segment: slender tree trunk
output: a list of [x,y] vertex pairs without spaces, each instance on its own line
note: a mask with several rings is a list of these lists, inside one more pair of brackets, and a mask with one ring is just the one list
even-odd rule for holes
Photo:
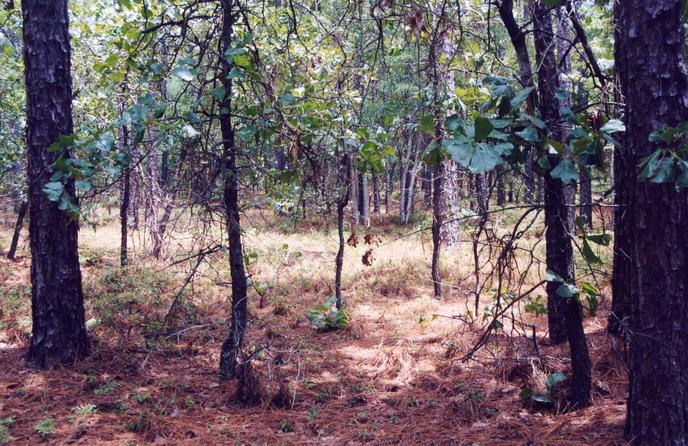
[[[569,401],[575,408],[589,404],[591,387],[591,365],[582,320],[582,311],[580,303],[576,297],[564,297],[559,295],[560,282],[549,281],[546,286],[548,298],[548,320],[551,340],[555,343],[568,339],[570,349],[572,374],[569,387]],[[544,177],[546,241],[546,253],[547,269],[560,276],[567,284],[575,283],[573,249],[569,238],[573,231],[572,216],[573,188],[548,174]],[[541,114],[553,139],[561,141],[563,130],[560,125],[559,104],[556,98],[558,83],[557,64],[553,49],[553,32],[549,9],[539,1],[534,8],[534,36],[538,70],[538,80]],[[559,162],[558,156],[550,155],[550,163],[554,168]]]
[[589,228],[593,228],[593,216],[592,193],[592,179],[590,173],[589,168],[581,168],[580,171],[579,193],[580,215],[585,221]]
[[[632,251],[632,240],[635,230],[635,219],[630,207],[631,198],[630,189],[635,186],[634,169],[631,158],[622,146],[614,148],[613,162],[614,176],[614,195],[613,228],[615,236],[613,249],[614,253],[611,282],[612,292],[612,306],[608,321],[608,332],[613,335],[621,337],[627,333],[629,319],[631,315],[631,288],[635,266],[633,262]],[[625,136],[621,136],[621,144],[625,144]]]
[[434,288],[434,297],[438,299],[442,298],[442,287],[440,270],[441,240],[440,229],[443,223],[442,202],[442,183],[443,173],[442,164],[435,166],[435,171],[433,181],[433,207],[432,234],[433,248],[432,257],[431,276]]
[[351,187],[350,174],[350,157],[346,154],[341,158],[338,173],[338,183],[340,196],[337,205],[337,222],[339,246],[336,258],[335,288],[336,304],[337,308],[341,309],[343,305],[341,277],[343,269],[343,261],[345,249],[344,222],[345,218],[345,210],[349,200]]
[[[358,197],[359,183],[358,177],[360,173],[356,171],[354,165],[354,161],[348,164],[350,164],[351,191],[352,226],[358,225],[360,222],[360,211],[359,207],[360,201]],[[355,152],[353,157],[355,160]]]
[[[127,166],[122,177],[120,187],[120,228],[121,232],[120,243],[120,267],[125,268],[128,264],[128,213],[130,201],[131,169]],[[120,145],[122,150],[127,152],[129,144],[128,130],[126,126],[120,127]]]
[[23,226],[24,219],[28,209],[28,201],[22,201],[19,207],[18,212],[17,218],[9,250],[8,249],[7,258],[14,261],[19,240]]
[[[236,161],[236,151],[234,131],[231,115],[233,81],[226,76],[222,76],[224,86],[226,94],[220,105],[220,125],[223,142],[224,174],[224,203],[226,215],[226,228],[228,236],[230,272],[232,285],[232,308],[230,332],[221,349],[220,358],[220,377],[229,378],[235,376],[237,366],[241,359],[247,322],[247,280],[244,266],[240,219],[240,212],[238,190],[238,171]],[[221,62],[224,73],[230,73],[232,66],[223,55],[232,45],[233,28],[235,17],[234,0],[222,0]]]
[[368,228],[370,225],[370,218],[368,180],[366,172],[359,172],[358,177],[358,184],[359,216],[360,214],[359,222]]
[[[58,141],[59,136],[73,134],[69,22],[67,0],[23,0],[22,4],[23,20],[25,82],[27,101],[27,123],[29,220],[30,244],[32,259],[31,272],[32,294],[32,335],[27,358],[32,367],[47,368],[59,363],[70,364],[88,354],[89,344],[86,331],[78,250],[78,222],[59,209],[57,203],[50,201],[42,190],[52,175],[51,165],[59,156],[70,157],[67,147],[60,153],[50,153],[48,148]],[[63,196],[76,201],[74,183],[70,179],[64,186]]]
[[393,193],[394,185],[394,177],[395,163],[388,166],[389,162],[385,166],[386,181],[385,186],[386,184],[385,191],[385,213],[388,214],[390,213],[391,197]]
[[677,191],[673,183],[638,182],[638,163],[657,149],[657,145],[647,143],[650,133],[662,125],[673,126],[685,121],[688,116],[688,77],[686,73],[684,33],[684,3],[680,0],[660,0],[656,1],[626,0],[615,5],[615,59],[625,105],[626,132],[622,158],[631,172],[621,179],[627,191],[627,209],[633,220],[632,226],[622,226],[617,238],[629,237],[631,245],[631,309],[628,335],[630,356],[629,367],[629,394],[626,430],[627,438],[637,445],[688,445],[688,315],[688,238],[686,234],[688,219],[688,190]]
[[380,193],[379,176],[377,172],[373,170],[372,174],[373,194],[373,211],[377,216],[379,220],[380,217]]
[[497,205],[503,207],[506,201],[505,180],[506,173],[503,166],[499,166],[496,171]]
[[480,173],[475,175],[475,188],[477,207],[479,215],[484,216],[486,215],[489,209],[488,192],[486,177],[485,173]]

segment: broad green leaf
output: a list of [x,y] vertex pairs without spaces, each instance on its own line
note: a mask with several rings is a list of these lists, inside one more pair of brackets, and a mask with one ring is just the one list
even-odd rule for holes
[[626,129],[624,124],[621,120],[611,119],[600,128],[602,132],[611,134],[618,132],[625,132]]
[[474,135],[475,141],[479,141],[487,138],[494,128],[489,118],[479,117],[475,119],[474,128],[475,130]]
[[587,239],[588,238],[583,238],[582,256],[588,263],[595,264],[601,264],[601,259],[594,252],[591,247]]
[[226,89],[222,86],[216,88],[211,91],[211,95],[219,102],[222,102],[225,98],[226,93]]
[[579,173],[574,163],[568,158],[562,158],[555,168],[551,170],[550,174],[552,178],[557,178],[561,180],[564,184],[568,184],[579,180]]
[[426,134],[430,135],[434,135],[435,129],[435,123],[434,118],[431,114],[426,114],[421,118],[419,127],[420,131]]
[[64,188],[62,182],[53,181],[45,184],[42,190],[50,201],[57,202],[62,195]]
[[237,66],[245,69],[251,67],[252,65],[251,57],[245,54],[238,54],[233,56],[233,63]]
[[86,192],[90,191],[92,188],[92,186],[90,182],[82,180],[76,180],[74,184],[75,184],[76,189]]
[[571,298],[577,295],[578,294],[578,290],[575,286],[570,284],[562,283],[556,291],[556,294],[561,297],[566,298]]
[[545,277],[546,281],[551,282],[557,282],[562,283],[564,282],[563,278],[554,272],[548,269],[547,269],[545,273]]
[[193,74],[189,69],[185,68],[178,68],[173,71],[172,74],[177,77],[183,80],[188,82],[193,80],[194,79],[194,75]]
[[518,109],[523,102],[527,99],[530,94],[536,87],[532,86],[524,89],[520,91],[511,99],[510,103],[512,110]]

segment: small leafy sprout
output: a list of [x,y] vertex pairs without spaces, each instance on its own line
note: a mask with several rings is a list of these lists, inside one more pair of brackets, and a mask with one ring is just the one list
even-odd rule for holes
[[98,396],[106,395],[106,394],[110,393],[115,390],[118,384],[118,383],[114,381],[110,381],[99,387],[94,390],[94,394]]
[[336,309],[336,297],[332,296],[322,304],[313,308],[308,311],[307,316],[312,326],[319,332],[325,332],[345,328],[351,320],[351,316],[349,312],[344,309]]
[[139,404],[142,404],[150,398],[150,394],[149,394],[145,392],[137,393],[139,392],[135,392],[131,394],[131,399],[135,402]]
[[34,425],[35,432],[42,437],[45,438],[54,432],[56,428],[53,418],[45,418]]
[[562,372],[558,372],[548,375],[546,383],[547,392],[543,395],[535,394],[531,388],[522,389],[519,393],[519,398],[524,401],[529,399],[536,402],[549,405],[553,403],[552,393],[556,385],[564,381],[566,377]]
[[97,406],[94,404],[86,403],[88,404],[82,404],[73,408],[71,411],[77,415],[86,416],[95,414],[97,411]]
[[285,433],[293,432],[294,428],[290,420],[283,420],[281,423],[280,430]]
[[9,442],[11,437],[10,436],[8,427],[12,425],[14,421],[14,417],[8,417],[6,418],[0,418],[0,444],[4,444]]

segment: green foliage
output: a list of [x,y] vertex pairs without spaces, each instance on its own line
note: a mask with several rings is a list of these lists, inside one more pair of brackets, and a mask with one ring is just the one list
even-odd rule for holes
[[313,308],[308,311],[307,316],[312,326],[317,330],[321,332],[325,332],[345,328],[349,323],[351,319],[351,316],[349,312],[343,308],[338,310],[336,307],[336,297],[332,296],[322,304]]
[[683,122],[674,127],[662,126],[654,130],[649,137],[649,141],[654,145],[660,147],[640,161],[638,166],[641,170],[638,177],[638,181],[649,181],[653,183],[673,183],[678,191],[688,187],[688,122]]
[[119,384],[115,381],[109,381],[97,388],[92,392],[97,396],[102,396],[108,394],[112,392],[117,388]]
[[532,389],[528,388],[521,389],[519,393],[519,398],[522,400],[531,400],[535,402],[547,405],[553,404],[552,393],[556,385],[564,381],[567,377],[562,373],[559,372],[548,375],[546,382],[546,394],[535,394]]
[[14,422],[14,417],[8,417],[6,418],[0,418],[0,444],[4,444],[9,443],[11,437],[9,432],[9,428]]
[[84,403],[86,404],[81,404],[73,408],[71,411],[77,415],[84,416],[89,416],[94,414],[97,413],[97,406],[94,404],[88,403]]
[[53,419],[48,417],[43,419],[34,425],[34,429],[37,434],[42,437],[45,438],[55,432],[56,426]]

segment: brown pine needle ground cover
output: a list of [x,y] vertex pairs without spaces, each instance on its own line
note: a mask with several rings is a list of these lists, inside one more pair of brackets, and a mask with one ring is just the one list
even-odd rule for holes
[[[22,360],[30,327],[29,261],[25,246],[17,262],[0,261],[0,442],[19,445],[48,444],[115,445],[138,444],[325,445],[367,444],[378,445],[621,445],[625,411],[626,381],[622,349],[604,331],[608,301],[603,298],[601,310],[585,322],[593,363],[593,405],[583,410],[564,412],[555,388],[553,408],[526,403],[518,394],[525,387],[541,393],[548,374],[568,371],[567,346],[547,346],[545,316],[524,315],[537,327],[537,353],[531,339],[508,337],[508,330],[498,331],[473,362],[459,360],[481,336],[482,321],[466,322],[466,303],[471,304],[471,252],[465,244],[447,253],[443,268],[448,285],[446,299],[433,300],[429,270],[431,247],[424,235],[398,238],[410,229],[387,224],[373,229],[376,242],[366,245],[362,229],[356,247],[347,246],[344,273],[344,294],[353,319],[347,328],[320,334],[311,327],[305,313],[334,294],[333,271],[336,242],[334,233],[316,225],[301,225],[296,230],[287,222],[252,213],[245,239],[250,260],[248,270],[255,285],[250,296],[249,346],[253,346],[250,383],[243,394],[259,394],[260,405],[248,407],[236,403],[237,383],[220,381],[217,375],[218,353],[228,327],[229,295],[225,254],[217,251],[203,264],[162,326],[168,310],[189,272],[169,259],[153,262],[146,258],[141,235],[132,237],[137,250],[132,267],[122,273],[117,267],[118,227],[114,218],[104,218],[97,230],[83,229],[80,235],[82,267],[93,353],[87,361],[44,373],[27,368]],[[177,232],[169,247],[190,249],[187,237]],[[372,266],[360,260],[372,248]],[[3,227],[2,247],[12,234]]]

